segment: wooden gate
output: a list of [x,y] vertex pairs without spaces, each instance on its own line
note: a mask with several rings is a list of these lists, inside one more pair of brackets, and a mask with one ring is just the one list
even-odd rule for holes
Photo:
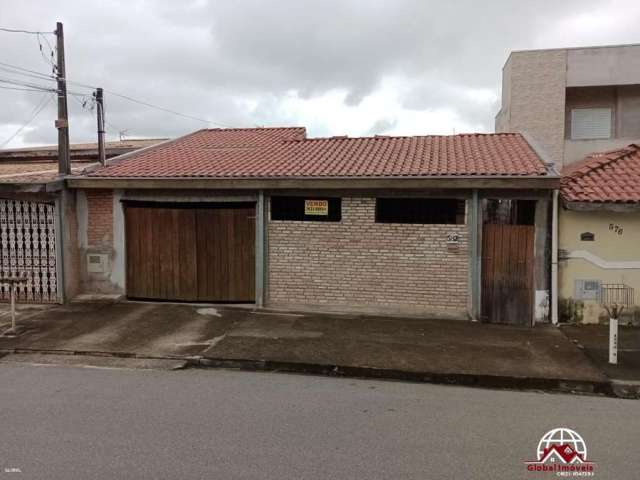
[[[56,223],[56,213],[55,204],[51,203],[0,199],[0,277],[25,275],[26,281],[17,285],[17,301],[21,303],[56,303],[60,301],[58,289],[57,272]],[[0,301],[8,302],[10,298],[10,286],[3,283],[0,287]]]
[[482,235],[482,295],[481,300],[482,320],[486,322],[508,324],[525,325],[529,326],[533,324],[533,273],[534,239],[535,227],[531,225],[518,225],[484,224]]
[[186,301],[226,302],[253,302],[255,298],[255,206],[251,203],[210,204],[204,205],[156,205],[131,203],[126,205],[125,216],[127,255],[127,294],[129,298]]

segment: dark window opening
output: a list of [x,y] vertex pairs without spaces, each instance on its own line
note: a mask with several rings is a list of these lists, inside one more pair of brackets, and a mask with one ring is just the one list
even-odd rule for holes
[[415,198],[376,198],[376,223],[383,223],[431,224],[465,224],[465,200],[457,199]]
[[535,212],[536,200],[530,200],[494,199],[487,199],[482,202],[483,223],[517,225],[535,225]]
[[271,199],[271,220],[278,221],[308,221],[331,222],[337,222],[341,221],[341,198],[313,197],[279,196],[273,196]]

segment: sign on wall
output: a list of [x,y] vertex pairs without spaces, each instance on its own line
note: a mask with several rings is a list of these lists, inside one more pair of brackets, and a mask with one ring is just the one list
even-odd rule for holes
[[329,211],[328,208],[328,200],[305,200],[305,215],[328,216]]

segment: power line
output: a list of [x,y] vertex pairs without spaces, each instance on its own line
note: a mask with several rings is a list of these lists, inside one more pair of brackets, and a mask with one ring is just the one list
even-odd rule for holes
[[0,72],[8,73],[8,74],[20,76],[31,79],[34,79],[42,81],[54,81],[54,79],[52,78],[43,77],[36,75],[28,73],[25,73],[17,71],[11,69],[0,65]]
[[[81,106],[82,110],[88,113],[92,112],[96,104],[95,97],[92,96],[74,92],[68,92],[75,101]],[[128,129],[124,129],[117,126],[110,122],[109,123],[105,118],[104,122],[106,127],[109,132],[117,135],[122,137],[124,133],[128,131]]]
[[0,83],[2,83],[14,86],[25,87],[31,88],[37,90],[49,92],[54,92],[58,91],[55,88],[51,88],[43,85],[25,81],[13,79],[13,78],[0,77]]
[[[176,115],[185,118],[198,121],[205,123],[214,125],[225,128],[234,128],[234,127],[209,120],[182,113],[160,106],[152,104],[151,103],[136,99],[127,95],[121,94],[108,90],[104,89],[104,92],[117,97],[145,106]],[[97,87],[66,79],[67,82],[84,88],[95,89]]]
[[10,33],[23,33],[28,34],[43,35],[48,34],[52,35],[56,34],[54,32],[38,31],[34,31],[19,29],[15,29],[3,27],[0,27],[0,31],[2,31]]
[[[9,90],[21,91],[32,92],[43,93],[41,92],[46,91],[55,92],[55,90],[42,89],[36,88],[26,88],[14,87],[0,86],[0,89]],[[0,81],[0,83],[5,83],[3,82]]]
[[0,149],[4,148],[5,146],[25,129],[42,111],[54,97],[53,95],[49,95],[44,97],[34,111],[31,117],[12,135],[5,141],[0,145]]
[[[227,128],[233,128],[235,127],[206,119],[183,113],[161,106],[157,105],[122,94],[109,90],[104,89],[104,92],[131,102],[161,111],[185,118],[220,127]],[[3,62],[0,62],[0,66],[2,66],[17,70],[19,75],[21,71],[24,74],[28,73],[44,80],[55,80],[54,76],[46,74]],[[67,79],[64,79],[70,84],[93,90],[99,87]],[[77,94],[84,95],[80,92],[73,92]]]
[[7,63],[3,62],[0,62],[0,65],[20,72],[25,72],[30,74],[35,75],[41,78],[49,80],[55,80],[55,76],[28,69]]
[[[54,49],[50,43],[44,35],[38,34],[36,37],[41,55],[43,59],[46,63],[52,67],[52,73],[55,74],[56,72],[57,66],[54,60],[55,54]],[[43,45],[40,39],[44,39],[47,46],[49,50],[49,57],[45,54]]]
[[[83,110],[87,110],[92,111],[95,105],[95,99],[93,96],[87,95],[80,95],[70,92],[68,92],[74,100],[75,100],[79,103]],[[90,105],[89,100],[93,100]],[[78,98],[81,97],[82,99]]]

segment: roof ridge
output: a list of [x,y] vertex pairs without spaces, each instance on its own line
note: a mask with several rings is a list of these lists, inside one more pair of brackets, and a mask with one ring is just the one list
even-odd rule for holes
[[576,179],[581,178],[597,170],[609,165],[630,155],[639,151],[640,151],[640,145],[633,143],[626,146],[613,150],[591,154],[585,157],[586,162],[574,171],[567,174],[566,179]]
[[288,127],[226,127],[208,128],[200,129],[207,131],[253,131],[276,130],[306,130],[306,126],[290,126]]
[[436,134],[414,135],[379,135],[379,134],[368,136],[356,136],[340,135],[317,137],[310,137],[299,139],[285,140],[288,141],[316,141],[339,140],[378,140],[401,139],[430,138],[443,138],[466,137],[473,137],[484,136],[488,137],[505,136],[523,136],[518,132],[499,132],[495,133],[479,132],[470,132],[472,133],[446,134]]

